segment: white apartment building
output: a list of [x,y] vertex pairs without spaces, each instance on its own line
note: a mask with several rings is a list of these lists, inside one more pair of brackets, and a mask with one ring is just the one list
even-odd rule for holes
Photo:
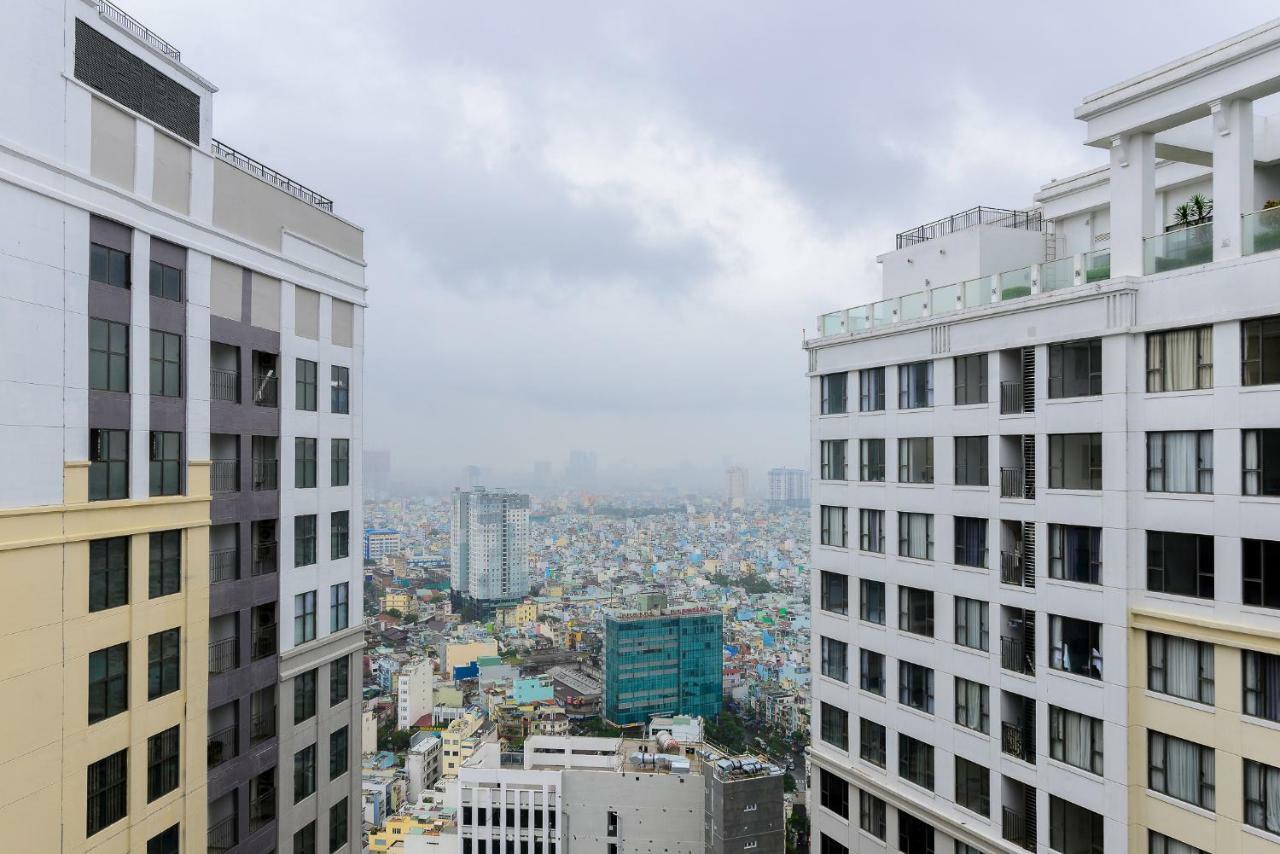
[[529,517],[530,503],[528,495],[477,487],[469,490],[455,490],[452,503],[450,537],[452,589],[473,600],[487,602],[518,600],[530,592],[528,557]]
[[434,682],[434,675],[430,661],[425,659],[401,669],[397,685],[397,729],[408,729],[424,716],[432,715],[434,708],[433,692]]
[[769,505],[774,508],[791,507],[801,507],[808,504],[810,491],[809,473],[805,469],[789,468],[775,468],[768,471],[769,483]]
[[[821,854],[888,851],[936,854],[1035,851],[1178,854],[1280,851],[1280,251],[1280,214],[1261,209],[1280,194],[1280,146],[1275,117],[1255,116],[1255,101],[1280,91],[1280,20],[1088,96],[1077,110],[1089,144],[1109,151],[1109,165],[1043,186],[1025,211],[977,208],[902,233],[883,256],[883,300],[821,316],[818,334],[806,342],[812,387],[813,579],[812,848]],[[1211,218],[1177,210],[1197,194],[1212,200]]]

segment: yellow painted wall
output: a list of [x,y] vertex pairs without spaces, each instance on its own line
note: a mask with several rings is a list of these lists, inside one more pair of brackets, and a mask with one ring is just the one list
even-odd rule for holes
[[[208,462],[189,465],[187,496],[88,503],[86,463],[70,463],[64,471],[65,505],[0,511],[0,698],[0,824],[0,840],[35,839],[33,828],[60,828],[61,843],[41,850],[122,852],[145,851],[147,839],[176,823],[182,823],[183,850],[203,850],[206,844],[206,771],[209,515]],[[88,764],[128,747],[129,791],[128,817],[85,839],[87,771]],[[90,539],[131,535],[129,605],[90,614],[88,610],[88,560]],[[94,650],[129,641],[129,710],[88,727],[88,656]],[[146,739],[176,724],[182,725],[179,787],[150,804],[146,803]],[[148,600],[149,533],[183,529],[182,590],[174,595]],[[147,700],[148,635],[175,627],[182,629],[180,690],[152,701]]]

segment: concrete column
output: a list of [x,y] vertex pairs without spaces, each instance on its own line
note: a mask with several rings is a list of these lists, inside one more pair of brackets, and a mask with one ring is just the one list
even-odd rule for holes
[[1242,215],[1254,211],[1253,103],[1246,98],[1211,103],[1213,166],[1212,172],[1214,260],[1240,257],[1242,253]]
[[130,393],[131,412],[129,453],[130,485],[129,498],[144,499],[149,496],[150,446],[150,256],[150,234],[135,229],[133,233],[131,258]]
[[1154,138],[1152,133],[1133,133],[1113,138],[1110,157],[1111,224],[1111,276],[1143,275],[1143,241],[1154,218]]

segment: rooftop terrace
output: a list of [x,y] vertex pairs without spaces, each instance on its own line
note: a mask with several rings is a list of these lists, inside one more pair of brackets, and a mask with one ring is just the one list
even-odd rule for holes
[[1041,231],[1042,219],[1039,209],[1021,211],[981,206],[977,206],[896,234],[896,248],[900,249],[970,228],[983,225]]

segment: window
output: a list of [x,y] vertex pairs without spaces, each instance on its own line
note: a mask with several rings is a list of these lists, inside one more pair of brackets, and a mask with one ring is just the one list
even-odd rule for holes
[[1214,538],[1210,535],[1147,531],[1147,586],[1150,591],[1210,599],[1214,598]]
[[148,840],[147,847],[147,854],[180,854],[180,838],[179,825],[175,824]]
[[1050,745],[1050,755],[1054,759],[1100,776],[1103,774],[1103,722],[1099,719],[1052,705],[1049,707]]
[[879,696],[885,696],[885,658],[883,654],[863,649],[860,652],[860,689]]
[[823,636],[820,640],[821,652],[821,671],[824,676],[843,682],[848,682],[847,665],[847,643]]
[[1246,758],[1243,763],[1244,769],[1244,799],[1245,821],[1248,825],[1280,835],[1280,769]]
[[1249,386],[1280,383],[1280,315],[1241,322],[1242,354],[1242,385]]
[[1075,434],[1050,434],[1049,439],[1049,460],[1050,468],[1049,489],[1101,490],[1102,486],[1102,446],[1100,433],[1079,433]]
[[349,407],[350,375],[349,367],[334,365],[331,368],[331,412],[338,414],[349,414]]
[[859,509],[860,546],[861,550],[869,552],[882,554],[884,550],[884,511],[873,509]]
[[148,739],[147,744],[148,765],[147,792],[148,803],[177,788],[179,773],[179,726],[174,726]]
[[930,360],[898,366],[899,394],[899,409],[925,408],[933,406],[933,364]]
[[1212,388],[1213,384],[1212,347],[1212,326],[1203,326],[1194,328],[1147,334],[1147,391],[1152,393]]
[[127,324],[98,319],[89,319],[89,388],[95,390],[125,392],[129,391],[129,328]]
[[130,538],[126,536],[90,541],[89,546],[89,612],[95,612],[128,604],[129,594],[129,564]]
[[179,335],[154,330],[150,331],[150,394],[169,397],[180,397],[182,393],[181,389],[182,363],[181,351],[182,339]]
[[820,598],[822,610],[833,613],[844,615],[848,614],[848,577],[844,575],[821,570],[820,577]]
[[957,677],[955,677],[955,722],[962,726],[984,734],[989,733],[989,686],[977,682]]
[[882,768],[886,767],[886,748],[887,736],[885,727],[863,717],[860,721],[860,758]]
[[349,764],[348,726],[344,726],[330,734],[329,757],[329,779],[333,780],[347,772]]
[[1050,794],[1050,850],[1064,854],[1103,854],[1104,850],[1103,816],[1071,802]]
[[988,436],[958,436],[954,438],[955,460],[955,473],[954,477],[956,485],[989,486],[988,450]]
[[331,442],[331,486],[344,486],[349,485],[350,455],[350,440],[343,438],[333,438]]
[[[859,479],[864,482],[885,482],[885,452],[884,439],[860,439],[859,443],[860,457],[860,468]],[[1277,454],[1276,460],[1280,461],[1280,454]]]
[[316,525],[316,518],[315,514],[295,516],[294,527],[295,551],[295,566],[302,566],[315,564],[317,560]]
[[128,710],[128,642],[91,652],[88,659],[88,721],[90,725]]
[[150,431],[150,448],[149,495],[154,496],[178,495],[181,491],[181,433],[169,431]]
[[823,505],[820,508],[820,518],[821,524],[820,541],[822,545],[833,546],[842,548],[847,546],[847,508]]
[[336,632],[347,628],[349,622],[348,581],[331,586],[330,591],[331,632]]
[[899,704],[933,715],[934,705],[934,670],[910,662],[899,661]]
[[1098,338],[1051,344],[1048,347],[1049,368],[1048,395],[1049,399],[1099,395],[1102,391],[1102,365],[1101,342]]
[[859,583],[860,593],[860,619],[867,622],[881,625],[885,624],[885,586],[883,582],[866,579],[860,579]]
[[859,389],[860,393],[859,410],[863,412],[876,411],[881,411],[885,409],[885,368],[881,367],[859,370]]
[[316,438],[295,437],[295,489],[316,488]]
[[180,677],[180,628],[174,628],[150,635],[148,639],[148,700],[152,700],[178,690]]
[[348,798],[346,796],[338,802],[331,806],[329,812],[329,852],[336,852],[347,842],[348,830]]
[[1162,634],[1148,633],[1148,688],[1153,691],[1211,705],[1214,703],[1214,674],[1215,668],[1213,644]]
[[150,264],[150,292],[153,296],[181,302],[182,298],[182,285],[183,271],[177,268],[171,267],[152,260]]
[[849,819],[849,784],[842,778],[828,771],[824,768],[819,768],[820,794],[820,805],[842,818]]
[[821,728],[820,732],[822,740],[842,750],[848,750],[848,713],[844,710],[822,701],[820,720]]
[[[1270,654],[1244,649],[1242,656],[1244,691],[1244,714],[1272,721],[1280,722],[1280,655]],[[1280,796],[1279,789],[1276,796]]]
[[988,559],[987,537],[988,523],[987,519],[956,516],[955,521],[955,563],[963,566],[986,567]]
[[1153,790],[1211,811],[1215,810],[1215,753],[1213,749],[1152,730],[1149,734],[1149,788]]
[[900,586],[898,590],[899,606],[899,629],[913,633],[932,637],[934,629],[934,591]]
[[1096,527],[1050,524],[1048,529],[1050,550],[1049,557],[1049,577],[1076,582],[1096,584],[1100,582],[1101,555],[1100,546],[1101,529]]
[[315,745],[311,744],[294,754],[294,804],[314,793],[316,784],[315,763]]
[[990,771],[985,767],[959,756],[955,756],[955,801],[957,805],[985,817],[989,817],[990,809]]
[[899,777],[929,790],[934,788],[934,754],[932,745],[917,740],[909,736],[899,733]]
[[1242,454],[1243,478],[1242,487],[1244,495],[1274,496],[1280,495],[1280,429],[1256,429],[1242,431]]
[[331,559],[335,560],[349,557],[349,511],[335,511],[331,513]]
[[313,669],[297,675],[294,680],[294,723],[298,724],[311,718],[316,714],[317,700],[317,670]]
[[313,820],[293,834],[293,854],[316,854],[316,821]]
[[924,821],[904,811],[900,810],[898,814],[899,834],[899,851],[905,854],[934,854],[934,828]]
[[126,816],[128,804],[128,786],[127,763],[128,750],[124,749],[89,765],[87,769],[87,815],[86,836],[91,836]]
[[129,497],[128,446],[128,430],[90,429],[90,442],[89,500],[100,500],[124,499]]
[[95,243],[90,244],[90,281],[127,289],[130,287],[130,254]]
[[821,440],[820,445],[820,480],[846,480],[846,460],[848,440]]
[[316,595],[315,590],[295,595],[295,645],[314,640],[316,629]]
[[849,854],[849,849],[844,845],[835,841],[824,833],[820,835],[820,850],[819,854]]
[[296,362],[295,395],[296,409],[307,411],[317,411],[317,363],[299,358]]
[[181,552],[182,532],[177,530],[151,533],[149,539],[149,577],[148,581],[149,597],[153,599],[179,592],[181,585]]
[[1102,677],[1102,660],[1100,624],[1084,620],[1049,614],[1050,642],[1050,667],[1054,669],[1098,679]]
[[898,512],[899,530],[899,556],[928,560],[933,560],[933,516],[929,514]]
[[902,483],[933,483],[933,439],[928,437],[918,437],[916,438],[898,438],[898,480]]
[[954,361],[955,375],[955,405],[987,404],[988,400],[988,355],[984,353],[967,356],[956,357]]
[[844,414],[847,409],[847,373],[837,373],[820,376],[821,398],[821,414]]
[[331,707],[349,699],[349,687],[350,679],[349,658],[345,656],[331,661],[329,670],[330,680],[329,694]]
[[1203,850],[1151,830],[1149,834],[1149,854],[1209,854]]
[[1280,608],[1280,542],[1265,540],[1242,539],[1242,591],[1244,604],[1273,608]]
[[1186,493],[1198,493],[1209,494],[1213,492],[1213,431],[1180,431],[1176,432],[1147,432],[1147,489],[1151,492]]
[[989,647],[988,602],[957,596],[954,601],[955,621],[955,643],[960,646],[983,651],[987,651]]
[[862,830],[881,840],[885,839],[886,831],[886,816],[887,810],[885,802],[868,792],[859,791],[859,825]]

